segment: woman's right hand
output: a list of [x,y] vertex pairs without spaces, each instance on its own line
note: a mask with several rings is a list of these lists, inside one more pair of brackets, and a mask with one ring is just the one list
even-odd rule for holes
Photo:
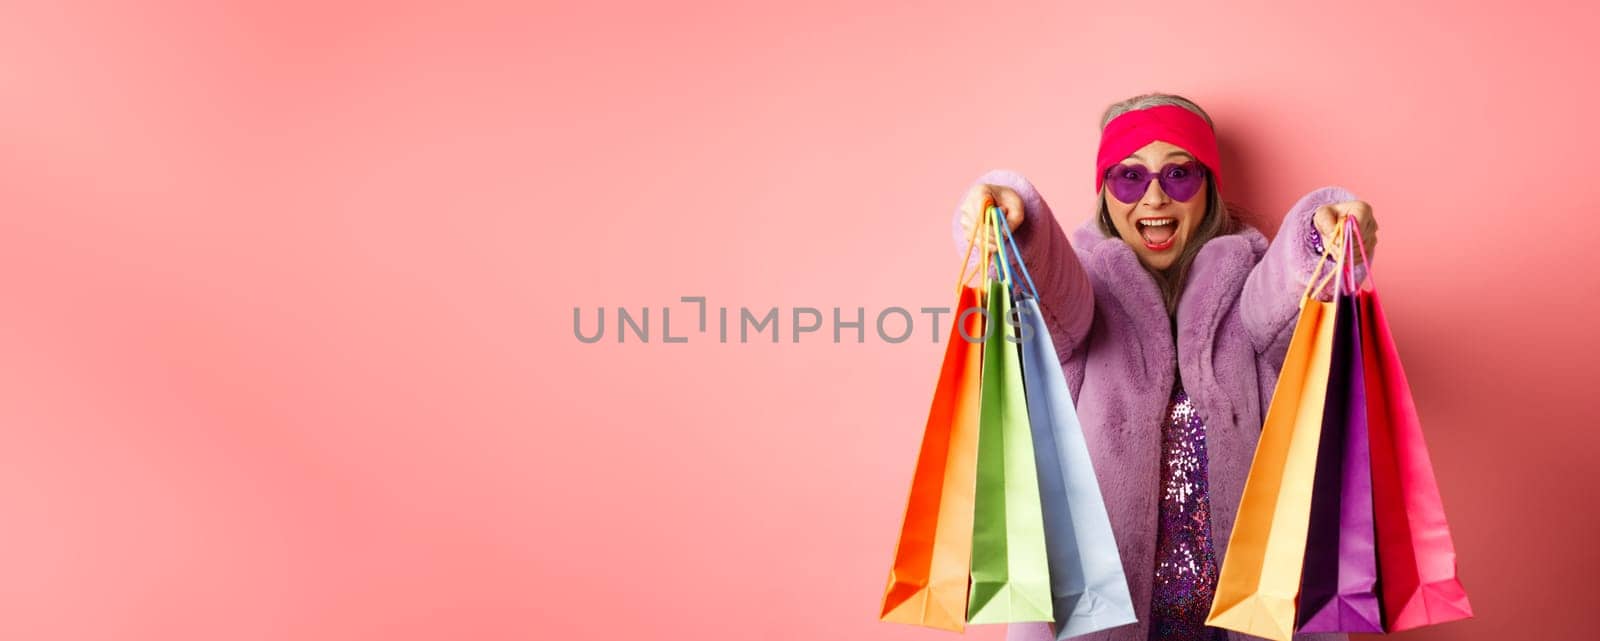
[[[971,239],[980,219],[990,205],[998,205],[1002,211],[1009,229],[1014,232],[1024,219],[1024,208],[1022,200],[1014,189],[1002,185],[978,184],[971,189],[963,200],[960,221],[965,238]],[[986,234],[985,239],[980,239],[990,253],[996,252],[997,248],[992,234]]]

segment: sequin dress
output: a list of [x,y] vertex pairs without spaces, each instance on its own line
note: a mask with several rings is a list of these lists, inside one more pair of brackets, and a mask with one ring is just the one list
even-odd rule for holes
[[1227,641],[1224,630],[1204,625],[1215,590],[1219,568],[1211,538],[1205,435],[1205,427],[1180,382],[1175,388],[1163,426],[1161,473],[1162,480],[1149,638],[1182,641]]

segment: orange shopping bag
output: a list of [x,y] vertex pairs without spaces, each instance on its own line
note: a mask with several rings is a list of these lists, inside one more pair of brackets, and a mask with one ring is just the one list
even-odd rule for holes
[[[880,612],[880,620],[958,631],[963,631],[966,621],[973,534],[983,346],[980,338],[985,336],[986,316],[975,311],[983,306],[981,289],[965,285],[968,278],[965,268],[958,283],[958,302],[914,474],[904,518]],[[982,236],[987,224],[981,223],[972,240]],[[970,241],[966,254],[970,261],[974,244]],[[979,266],[989,264],[986,256]]]

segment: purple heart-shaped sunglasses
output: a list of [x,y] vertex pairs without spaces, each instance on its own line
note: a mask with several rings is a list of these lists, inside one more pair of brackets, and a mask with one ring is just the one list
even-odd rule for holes
[[1196,195],[1204,183],[1206,172],[1204,165],[1194,160],[1181,163],[1170,163],[1163,166],[1159,172],[1152,172],[1140,164],[1121,164],[1113,166],[1108,170],[1105,181],[1111,193],[1121,202],[1132,203],[1142,198],[1152,180],[1158,180],[1162,189],[1168,196],[1177,201],[1188,201]]

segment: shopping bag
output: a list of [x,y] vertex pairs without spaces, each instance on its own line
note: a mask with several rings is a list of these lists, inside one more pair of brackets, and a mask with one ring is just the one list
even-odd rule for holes
[[[963,313],[979,306],[980,289],[966,286],[967,276],[965,269],[958,281],[958,301],[914,473],[906,510],[880,612],[880,620],[958,631],[965,627],[969,590],[981,388],[982,344],[963,338],[984,336],[986,319],[982,313]],[[967,254],[970,261],[973,245],[969,243]]]
[[1473,611],[1458,575],[1455,550],[1414,401],[1369,268],[1368,281],[1373,286],[1356,297],[1360,319],[1374,489],[1380,592],[1383,599],[1385,630],[1393,632],[1473,617]]
[[[1038,478],[1016,334],[1017,325],[1011,315],[1009,264],[996,230],[998,276],[989,283],[988,298],[989,330],[984,344],[976,490],[972,543],[971,590],[968,606],[968,623],[1004,623],[1052,620],[1050,582]],[[988,213],[991,231],[1004,224],[992,208]]]
[[1301,309],[1267,413],[1218,578],[1218,586],[1205,624],[1281,641],[1290,641],[1296,621],[1296,604],[1306,543],[1314,476],[1327,387],[1338,299],[1326,303],[1311,297],[1312,288],[1322,289],[1317,277],[1328,258],[1326,253],[1318,263],[1300,303]]
[[1014,297],[1019,320],[1027,329],[1022,332],[1022,370],[1040,489],[1053,608],[1052,635],[1058,640],[1137,622],[1118,548],[1078,416],[1030,274],[1006,226],[1000,226],[1027,287],[1015,287]]
[[[1323,419],[1323,433],[1319,445],[1307,542],[1298,603],[1298,632],[1383,632],[1377,589],[1377,558],[1367,420],[1358,315],[1351,296],[1358,290],[1351,264],[1354,243],[1344,243],[1345,263],[1340,271],[1333,348]],[[1355,233],[1347,226],[1345,236]]]

